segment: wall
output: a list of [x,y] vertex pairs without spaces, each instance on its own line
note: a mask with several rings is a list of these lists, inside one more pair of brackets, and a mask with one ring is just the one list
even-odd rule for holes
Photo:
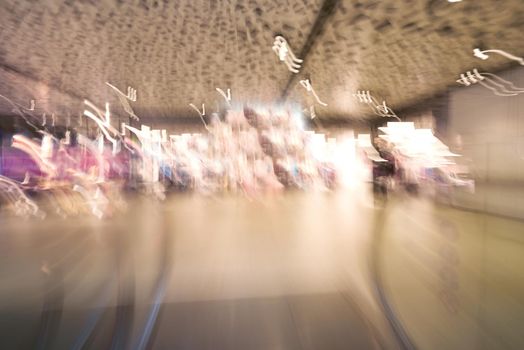
[[[476,196],[457,195],[455,199],[457,205],[478,210],[486,211],[501,215],[524,218],[524,93],[517,96],[497,96],[491,91],[480,85],[456,88],[449,93],[446,133],[447,142],[453,150],[463,155],[461,162],[468,165],[478,185]],[[497,75],[520,87],[524,87],[524,69],[520,67]]]

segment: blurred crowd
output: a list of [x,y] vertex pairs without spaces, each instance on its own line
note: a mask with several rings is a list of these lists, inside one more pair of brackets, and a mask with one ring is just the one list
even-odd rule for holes
[[125,209],[124,194],[129,191],[144,193],[163,199],[168,191],[196,191],[207,194],[225,192],[243,193],[249,196],[278,192],[286,188],[328,190],[337,185],[337,171],[334,159],[334,139],[326,139],[325,135],[303,130],[299,121],[288,110],[258,112],[247,107],[239,110],[230,110],[221,118],[217,113],[211,116],[204,133],[169,135],[166,130],[153,130],[144,124],[138,129],[126,124],[118,131],[100,121],[97,136],[89,138],[75,130],[66,129],[53,133],[43,129],[35,133],[12,134],[10,146],[3,149],[0,183],[3,204],[21,216],[45,216],[36,203],[46,203],[45,207],[64,217],[87,212],[101,218]]
[[[264,194],[273,194],[286,189],[317,190],[331,190],[339,186],[372,180],[375,193],[385,195],[389,191],[402,187],[411,192],[416,192],[420,185],[431,183],[450,188],[460,186],[471,188],[472,182],[457,177],[450,158],[457,157],[428,130],[414,128],[412,123],[388,123],[372,144],[370,134],[360,134],[356,140],[351,133],[339,138],[327,138],[325,134],[303,130],[301,116],[282,108],[277,112],[268,109],[258,110],[247,106],[237,110],[231,109],[221,116],[212,114],[205,125],[206,132],[174,135],[141,124],[140,129],[122,123],[120,131],[112,127],[108,117],[91,115],[97,123],[97,135],[90,138],[73,129],[66,128],[54,133],[43,128],[31,133],[27,132],[11,135],[9,147],[3,147],[0,178],[0,195],[3,205],[18,215],[43,217],[50,212],[63,217],[88,213],[100,218],[107,217],[126,208],[125,193],[143,193],[162,200],[169,191],[195,191],[205,194],[229,192],[239,193],[252,197]],[[46,213],[39,208],[46,207]]]

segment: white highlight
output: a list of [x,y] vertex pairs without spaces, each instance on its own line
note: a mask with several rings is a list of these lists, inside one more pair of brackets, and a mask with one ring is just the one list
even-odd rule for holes
[[294,55],[287,42],[286,39],[281,36],[276,36],[272,48],[279,58],[280,61],[284,62],[289,70],[294,73],[299,73],[303,60],[298,58]]
[[[84,103],[95,111],[98,115],[98,117],[92,112],[89,110],[84,110],[84,116],[88,117],[94,121],[102,132],[105,137],[112,143],[113,147],[113,154],[116,154],[118,147],[118,143],[116,139],[115,139],[109,134],[108,129],[109,128],[111,132],[115,133],[115,131],[106,121],[104,117],[98,108],[94,104],[87,100],[84,100]],[[108,104],[106,107],[108,108]]]
[[316,117],[316,113],[313,105],[311,106],[310,107],[310,115],[311,119],[315,119]]
[[116,92],[119,99],[126,113],[132,118],[138,121],[139,117],[135,114],[128,101],[136,102],[137,98],[137,94],[136,90],[128,86],[126,95],[117,88],[108,82],[105,83],[110,87]]
[[379,116],[384,117],[390,117],[395,118],[400,121],[400,119],[391,108],[387,106],[385,101],[382,101],[382,104],[378,103],[378,102],[371,94],[369,90],[364,91],[358,90],[356,94],[352,95],[360,102],[366,104],[372,109],[373,113]]
[[304,79],[306,80],[300,80],[300,83],[306,90],[307,91],[313,95],[318,103],[323,106],[327,106],[327,103],[322,102],[314,90],[309,79]]
[[106,102],[105,107],[105,123],[106,125],[110,125],[110,116],[109,103]]
[[475,48],[473,51],[474,56],[479,58],[483,60],[487,60],[490,56],[486,53],[495,53],[503,56],[509,59],[519,62],[519,64],[524,65],[524,58],[513,55],[505,51],[496,49],[488,50],[480,50],[479,48]]
[[405,156],[409,158],[411,163],[415,167],[439,167],[456,163],[449,157],[459,157],[460,155],[451,152],[447,146],[434,135],[431,129],[416,129],[413,122],[388,122],[386,127],[381,127],[378,129],[386,134],[378,136],[394,145],[395,149]]
[[194,104],[190,103],[189,106],[193,108],[199,115],[200,118],[203,123],[205,128],[209,131],[209,130],[205,121],[203,117],[204,115],[205,117],[205,105],[203,102],[202,107],[202,111],[199,110]]
[[216,91],[225,99],[228,104],[230,104],[231,100],[231,91],[228,87],[227,91],[227,95],[222,89],[218,88],[216,88]]
[[520,88],[516,86],[510,82],[494,74],[490,73],[480,73],[476,68],[472,71],[468,71],[460,75],[460,79],[457,80],[457,82],[463,85],[468,86],[478,83],[483,86],[492,91],[495,95],[500,96],[515,96],[521,93],[524,93],[524,88]]

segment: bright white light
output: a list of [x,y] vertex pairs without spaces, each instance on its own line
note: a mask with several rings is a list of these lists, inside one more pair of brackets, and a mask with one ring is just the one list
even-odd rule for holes
[[[467,71],[466,73],[462,73],[457,81],[459,83],[468,86],[478,83],[488,89],[492,91],[495,95],[500,96],[515,96],[521,93],[524,93],[524,88],[517,87],[512,83],[494,74],[490,73],[480,73],[476,68],[471,71]],[[484,53],[480,52],[481,56]]]
[[284,61],[286,58],[288,51],[289,51],[286,46],[284,46],[280,48],[278,53],[279,55],[279,59],[282,61]]
[[439,167],[445,165],[454,164],[454,162],[445,157],[457,157],[458,155],[449,151],[449,149],[444,143],[434,136],[431,129],[415,129],[414,124],[407,122],[395,122],[388,123],[387,127],[378,128],[386,134],[378,136],[392,144],[394,148],[404,156],[409,158],[409,162],[419,167]]
[[127,94],[125,94],[113,85],[108,82],[105,83],[110,87],[116,92],[119,99],[126,113],[132,118],[138,121],[140,119],[135,114],[129,103],[129,101],[131,101],[136,102],[137,98],[137,94],[136,90],[128,86],[127,90]]
[[487,53],[495,53],[503,56],[511,60],[517,61],[518,62],[522,65],[524,65],[524,58],[513,55],[505,51],[496,49],[485,50],[481,51],[478,47],[473,50],[474,57],[475,56],[481,59],[486,60],[489,58],[489,54],[488,56]]
[[276,36],[272,49],[278,56],[280,61],[284,62],[290,71],[294,73],[299,73],[299,69],[301,68],[301,64],[303,60],[297,58],[290,49],[286,39],[281,36]]
[[[108,139],[113,145],[113,154],[116,154],[118,147],[118,143],[116,139],[115,139],[109,134],[108,129],[113,133],[119,133],[113,128],[107,124],[106,125],[105,121],[101,119],[104,118],[98,108],[88,100],[84,100],[84,103],[93,109],[99,115],[97,116],[89,110],[84,110],[84,116],[88,117],[94,121],[102,132],[106,139]],[[106,107],[108,108],[108,104]]]
[[481,59],[486,60],[490,57],[489,56],[482,52],[479,48],[475,48],[473,51],[474,55],[475,56]]
[[300,80],[300,84],[305,88],[307,92],[312,94],[318,103],[324,106],[327,106],[327,103],[322,102],[314,90],[309,79],[304,79],[306,80]]
[[222,89],[219,88],[216,88],[216,91],[225,99],[228,104],[231,102],[231,91],[228,87],[227,91],[227,95]]
[[105,121],[106,125],[110,125],[110,115],[109,104],[110,103],[106,102],[105,107]]
[[377,115],[384,117],[390,117],[395,118],[400,121],[400,119],[394,112],[391,108],[387,106],[384,100],[381,105],[371,94],[369,90],[364,91],[359,89],[356,94],[352,94],[359,102],[367,104],[373,111]]

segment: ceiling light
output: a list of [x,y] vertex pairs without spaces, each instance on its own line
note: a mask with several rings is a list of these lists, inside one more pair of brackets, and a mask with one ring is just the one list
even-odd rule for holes
[[313,88],[309,79],[304,79],[306,80],[300,80],[300,83],[306,90],[307,91],[313,95],[318,103],[323,106],[327,106],[327,103],[321,101],[316,93]]
[[477,69],[473,69],[473,71],[467,71],[466,73],[462,73],[457,81],[457,82],[466,86],[469,86],[473,84],[478,83],[483,86],[492,91],[495,95],[502,96],[515,96],[521,93],[524,93],[524,88],[517,87],[512,83],[494,74],[490,73],[480,73]]
[[298,58],[294,55],[287,42],[286,39],[281,36],[276,36],[272,49],[276,53],[279,58],[279,60],[284,62],[290,71],[294,73],[299,73],[299,69],[301,68],[301,64],[303,60]]
[[513,55],[505,51],[501,50],[494,49],[490,50],[480,50],[479,48],[475,48],[473,51],[474,56],[475,56],[481,59],[486,60],[489,58],[489,54],[488,56],[487,53],[496,53],[505,57],[509,59],[514,60],[518,62],[522,65],[524,65],[524,58],[516,56]]

